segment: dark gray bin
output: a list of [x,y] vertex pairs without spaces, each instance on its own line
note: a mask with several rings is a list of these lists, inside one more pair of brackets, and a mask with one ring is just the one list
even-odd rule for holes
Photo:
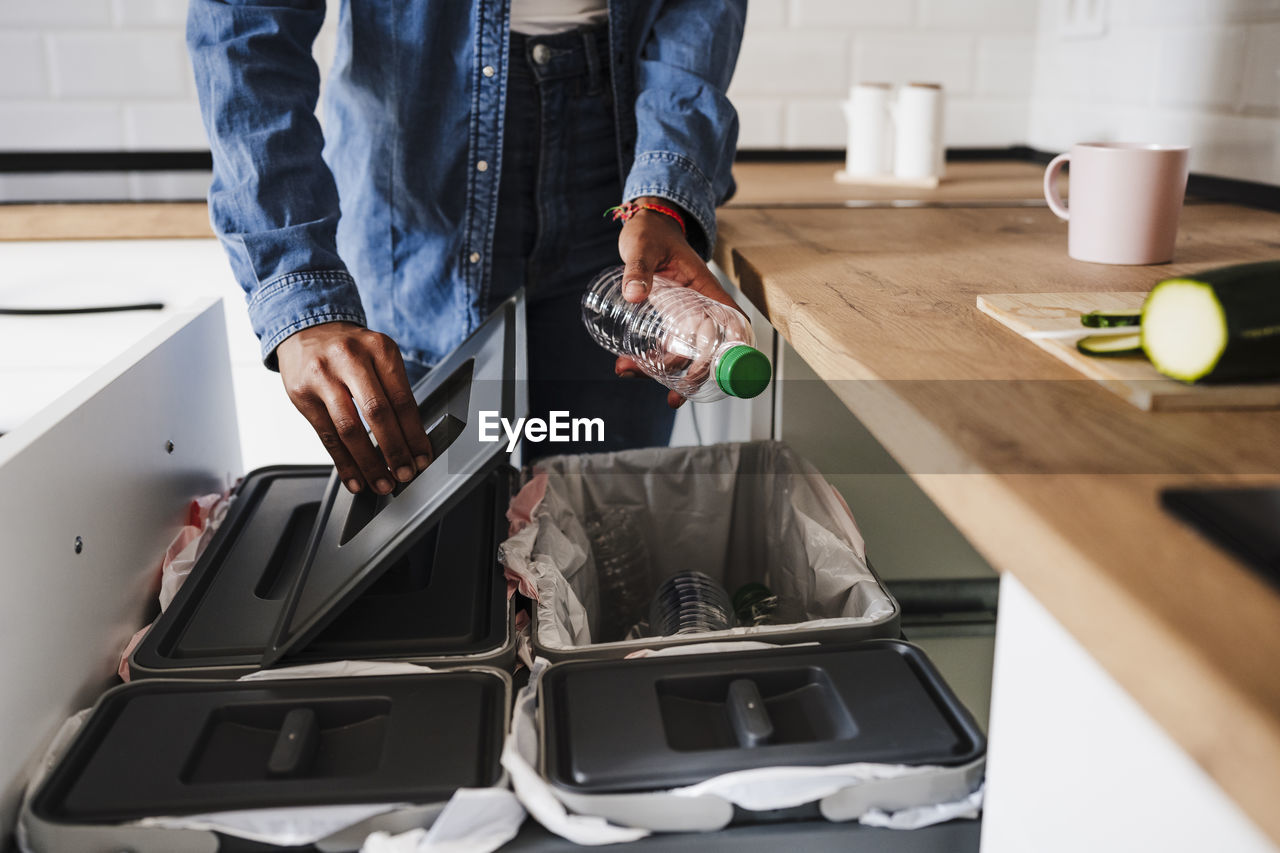
[[371,831],[397,832],[430,824],[457,789],[505,785],[500,756],[513,688],[508,674],[489,667],[408,675],[242,681],[152,679],[120,686],[103,695],[67,748],[24,805],[20,828],[27,845],[37,853],[120,850],[148,853],[221,850],[223,842],[214,830],[138,824],[142,818],[192,816],[248,809],[280,809],[358,804],[404,804],[332,834],[315,846],[326,851],[357,850]]
[[538,697],[541,774],[561,801],[577,813],[603,817],[617,824],[655,830],[716,830],[735,820],[769,819],[743,811],[715,793],[671,793],[671,789],[697,784],[724,774],[767,767],[831,767],[864,763],[922,768],[915,774],[863,780],[843,787],[808,805],[811,813],[833,820],[852,820],[872,807],[889,811],[963,800],[982,784],[986,741],[979,727],[919,648],[898,640],[876,640],[848,645],[827,645],[653,657],[620,661],[586,660],[555,663],[542,674]]
[[505,464],[505,444],[481,441],[477,427],[480,412],[494,412],[513,420],[526,412],[524,298],[518,293],[497,309],[491,317],[413,390],[437,456],[428,469],[390,495],[349,494],[330,467],[274,467],[254,472],[241,485],[228,516],[174,600],[128,660],[132,677],[233,677],[280,664],[349,659],[399,660],[434,666],[509,665],[515,658],[514,611],[495,552],[506,531],[505,516],[514,473]]

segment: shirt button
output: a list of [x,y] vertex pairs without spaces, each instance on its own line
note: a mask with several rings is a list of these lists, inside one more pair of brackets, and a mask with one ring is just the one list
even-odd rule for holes
[[481,257],[480,253],[476,252],[472,252],[469,256],[469,260],[472,264],[476,264],[480,261]]
[[476,169],[481,172],[487,171],[489,164],[484,160],[479,160],[476,164]]
[[482,68],[482,73],[485,77],[490,78],[494,76],[496,72],[493,66],[488,65]]
[[532,50],[532,58],[535,63],[539,65],[544,65],[550,60],[551,54],[551,49],[544,44],[540,43],[534,46]]

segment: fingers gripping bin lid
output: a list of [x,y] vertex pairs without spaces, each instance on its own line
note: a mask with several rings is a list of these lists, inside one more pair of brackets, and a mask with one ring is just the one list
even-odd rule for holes
[[217,849],[212,831],[146,827],[135,822],[145,818],[190,816],[241,810],[369,804],[399,805],[367,827],[401,829],[406,810],[420,823],[431,822],[438,808],[459,788],[489,787],[504,783],[499,760],[511,692],[510,677],[495,669],[477,668],[411,675],[235,682],[154,679],[122,686],[105,694],[65,753],[29,801],[23,822],[29,844],[37,851],[117,850],[154,851]]
[[[820,768],[864,764],[921,768],[919,773],[860,781],[824,796],[820,811],[831,819],[850,819],[871,808],[898,809],[962,800],[980,785],[986,738],[919,648],[898,640],[873,640],[851,645],[830,645],[609,661],[583,661],[554,664],[543,674],[538,712],[542,743],[541,770],[559,798],[575,811],[646,829],[718,829],[733,813],[731,787],[717,788],[712,780],[734,772],[779,766]],[[699,784],[707,798],[698,809],[685,808],[691,797],[670,790]],[[679,811],[681,826],[670,824]]]
[[129,660],[132,676],[235,677],[286,658],[291,662],[361,658],[404,659],[436,665],[507,663],[514,657],[513,617],[495,551],[506,531],[505,513],[510,491],[503,444],[478,441],[477,413],[491,410],[511,419],[525,414],[523,300],[518,295],[502,305],[491,318],[414,389],[437,458],[423,474],[387,497],[348,494],[329,467],[281,467],[256,470],[240,485],[228,516],[186,583]]

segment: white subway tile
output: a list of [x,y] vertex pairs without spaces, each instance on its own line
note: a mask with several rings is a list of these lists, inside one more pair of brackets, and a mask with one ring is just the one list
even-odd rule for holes
[[957,97],[946,100],[944,134],[947,147],[1004,147],[1026,143],[1029,133],[1029,103],[1022,99],[980,99]]
[[739,132],[738,147],[745,149],[773,149],[783,147],[783,100],[774,98],[730,97],[739,117]]
[[1064,98],[1083,98],[1088,96],[1091,77],[1089,71],[1099,52],[1099,43],[1056,39],[1051,36],[1042,36],[1038,39],[1034,57],[1033,100]]
[[123,148],[124,138],[121,110],[113,105],[73,103],[9,102],[0,104],[0,150],[14,151],[33,150],[109,150]]
[[89,33],[57,34],[50,39],[55,94],[65,97],[116,97],[125,98],[179,96],[185,91],[189,72],[185,46],[180,32],[167,33]]
[[1264,117],[1236,116],[1219,116],[1209,120],[1197,115],[1193,125],[1191,169],[1197,172],[1280,185],[1280,119]]
[[1169,106],[1184,106],[1219,109],[1234,107],[1240,89],[1243,72],[1245,45],[1245,31],[1242,26],[1207,29],[1202,27],[1164,30],[1158,36],[1159,50],[1154,84],[1156,103]]
[[1036,149],[1057,152],[1066,151],[1077,142],[1092,141],[1116,141],[1120,139],[1118,128],[1120,115],[1126,111],[1125,107],[1100,105],[1072,100],[1058,100],[1035,98],[1032,103],[1029,137],[1029,144]]
[[212,177],[210,172],[181,172],[132,172],[128,174],[129,198],[135,201],[169,201],[204,200],[207,196]]
[[972,89],[974,56],[974,45],[972,36],[955,33],[884,32],[857,34],[855,41],[853,82],[879,81],[892,83],[927,82],[941,83],[949,93],[967,93]]
[[[1109,23],[1114,26],[1143,26],[1154,30],[1208,22],[1225,14],[1224,4],[1214,0],[1148,0],[1110,0],[1108,11]],[[1067,0],[1057,0],[1061,5]]]
[[197,103],[191,101],[174,103],[151,103],[128,105],[125,109],[126,144],[130,149],[172,150],[207,150],[208,143]]
[[848,83],[847,55],[849,42],[845,35],[820,32],[781,32],[768,35],[746,35],[743,39],[741,53],[730,92],[750,95],[799,94],[820,95],[824,94],[839,95],[846,91]]
[[784,147],[794,149],[844,149],[847,143],[847,131],[840,98],[824,99],[790,99],[786,105]]
[[1086,51],[1083,67],[1077,69],[1089,80],[1089,99],[1095,102],[1142,105],[1150,103],[1155,93],[1159,71],[1161,46],[1165,33],[1152,33],[1143,28],[1118,29],[1103,40],[1081,42]]
[[1242,105],[1248,109],[1274,112],[1280,109],[1280,24],[1250,26],[1247,38],[1248,44],[1241,99]]
[[0,26],[55,28],[60,27],[86,27],[109,26],[111,22],[109,0],[0,0]]
[[981,37],[978,42],[975,92],[981,95],[1025,96],[1031,93],[1036,39],[1034,35],[995,35]]
[[[796,27],[829,26],[868,27],[906,27],[911,25],[914,17],[914,0],[792,0],[791,11],[791,24]],[[752,6],[757,1],[751,0]]]
[[745,32],[752,33],[763,33],[784,29],[787,23],[787,0],[750,0],[747,5],[747,12],[745,24]]
[[96,173],[13,173],[0,175],[0,202],[110,201],[129,200],[129,186],[127,176],[123,173]]
[[125,29],[140,27],[157,27],[180,28],[184,26],[186,18],[187,4],[176,0],[114,0],[115,20]]
[[921,4],[919,22],[926,28],[948,29],[972,32],[1008,31],[1030,33],[1036,30],[1038,9],[1035,0],[920,0]]
[[42,37],[38,32],[14,32],[0,33],[0,97],[19,98],[37,98],[47,95],[46,64]]

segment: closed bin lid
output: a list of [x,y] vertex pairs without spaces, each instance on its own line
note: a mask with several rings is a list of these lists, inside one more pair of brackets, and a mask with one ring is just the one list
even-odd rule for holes
[[478,668],[435,673],[229,682],[154,679],[123,685],[103,695],[73,742],[35,794],[31,809],[40,820],[58,824],[110,824],[156,816],[175,816],[250,809],[366,803],[427,804],[446,801],[460,787],[489,787],[502,781],[500,757],[510,696],[510,677],[494,669]]
[[429,467],[412,481],[384,498],[366,490],[354,495],[347,491],[335,471],[328,482],[303,568],[290,591],[263,658],[263,666],[270,666],[302,648],[408,551],[421,532],[433,524],[506,455],[506,441],[481,441],[478,426],[481,413],[495,413],[512,421],[527,414],[525,309],[522,291],[504,302],[471,336],[428,374],[413,390],[437,456]]
[[579,793],[644,792],[695,784],[724,773],[769,766],[828,766],[864,762],[891,764],[960,766],[985,753],[985,736],[919,648],[898,640],[872,640],[848,645],[798,646],[761,650],[625,660],[565,662],[548,668],[540,685],[544,775],[555,785]]

